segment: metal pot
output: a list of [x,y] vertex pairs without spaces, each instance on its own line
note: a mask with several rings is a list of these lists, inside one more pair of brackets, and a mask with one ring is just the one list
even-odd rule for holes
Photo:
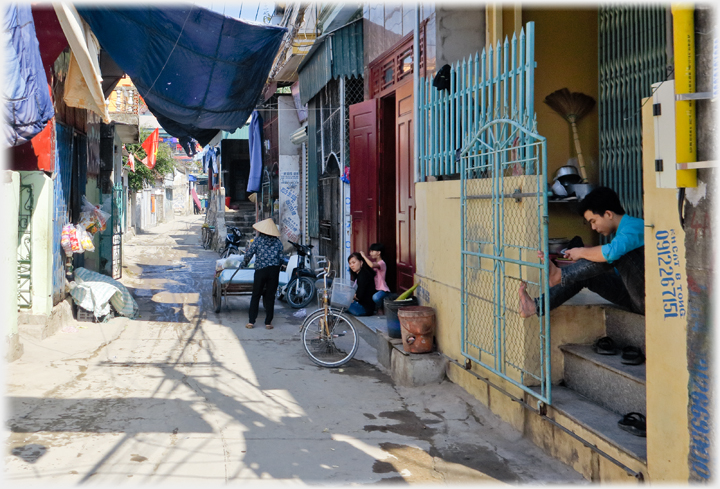
[[555,173],[553,181],[560,181],[564,185],[575,183],[579,183],[582,181],[582,177],[579,174],[577,168],[571,165],[566,165],[559,168]]
[[552,186],[551,188],[553,192],[554,195],[558,197],[567,197],[568,195],[567,189],[564,187],[560,181],[555,181]]
[[569,186],[569,190],[575,194],[578,200],[583,200],[590,192],[596,188],[596,186],[592,184],[582,183],[577,183]]
[[565,249],[570,242],[567,238],[552,238],[548,240],[548,252],[551,254],[560,254],[563,249]]

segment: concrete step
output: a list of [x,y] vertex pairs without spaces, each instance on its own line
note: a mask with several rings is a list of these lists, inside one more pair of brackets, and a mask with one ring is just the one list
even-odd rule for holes
[[[593,402],[586,397],[566,387],[552,385],[552,407],[584,428],[595,436],[619,450],[643,463],[647,463],[647,449],[646,438],[635,436],[619,428],[617,422],[623,417]],[[591,443],[592,439],[586,437]]]
[[637,365],[625,365],[621,363],[621,354],[613,355],[602,355],[595,353],[590,345],[567,344],[559,347],[564,355],[564,380],[567,387],[581,394],[601,406],[621,415],[631,412],[638,412],[646,414],[645,369],[645,364]]
[[605,321],[606,335],[613,339],[614,341],[621,349],[626,346],[634,346],[638,347],[645,353],[645,316],[614,307],[605,308]]

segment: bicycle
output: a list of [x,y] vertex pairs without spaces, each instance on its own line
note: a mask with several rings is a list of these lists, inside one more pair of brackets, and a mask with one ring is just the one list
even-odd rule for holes
[[201,244],[203,248],[207,250],[211,247],[215,231],[215,227],[205,223],[202,226]]
[[322,367],[335,368],[344,365],[352,359],[359,347],[359,337],[351,321],[344,312],[346,305],[342,303],[340,309],[331,306],[331,297],[328,287],[328,279],[330,275],[330,262],[328,261],[323,276],[324,290],[317,292],[322,298],[320,308],[309,315],[304,321],[300,329],[304,349],[314,363]]

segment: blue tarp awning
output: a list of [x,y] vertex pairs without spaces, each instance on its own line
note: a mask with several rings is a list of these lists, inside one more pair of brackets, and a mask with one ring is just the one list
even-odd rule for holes
[[198,181],[197,177],[194,175],[190,174],[189,176],[188,174],[188,181]]
[[77,7],[78,12],[91,27],[102,47],[131,78],[150,110],[167,133],[175,137],[193,137],[204,147],[221,129],[231,132],[245,124],[259,98],[286,29],[281,27],[251,24],[195,6],[166,7],[160,5],[137,7]]

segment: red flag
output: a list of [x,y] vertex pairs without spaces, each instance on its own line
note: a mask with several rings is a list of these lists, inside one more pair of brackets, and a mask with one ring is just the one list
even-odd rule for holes
[[128,160],[128,164],[131,170],[131,171],[135,172],[135,159],[133,154],[129,154]]
[[156,162],[156,158],[159,141],[159,129],[156,128],[141,145],[145,151],[147,155],[142,161],[147,167],[151,169],[155,166]]

